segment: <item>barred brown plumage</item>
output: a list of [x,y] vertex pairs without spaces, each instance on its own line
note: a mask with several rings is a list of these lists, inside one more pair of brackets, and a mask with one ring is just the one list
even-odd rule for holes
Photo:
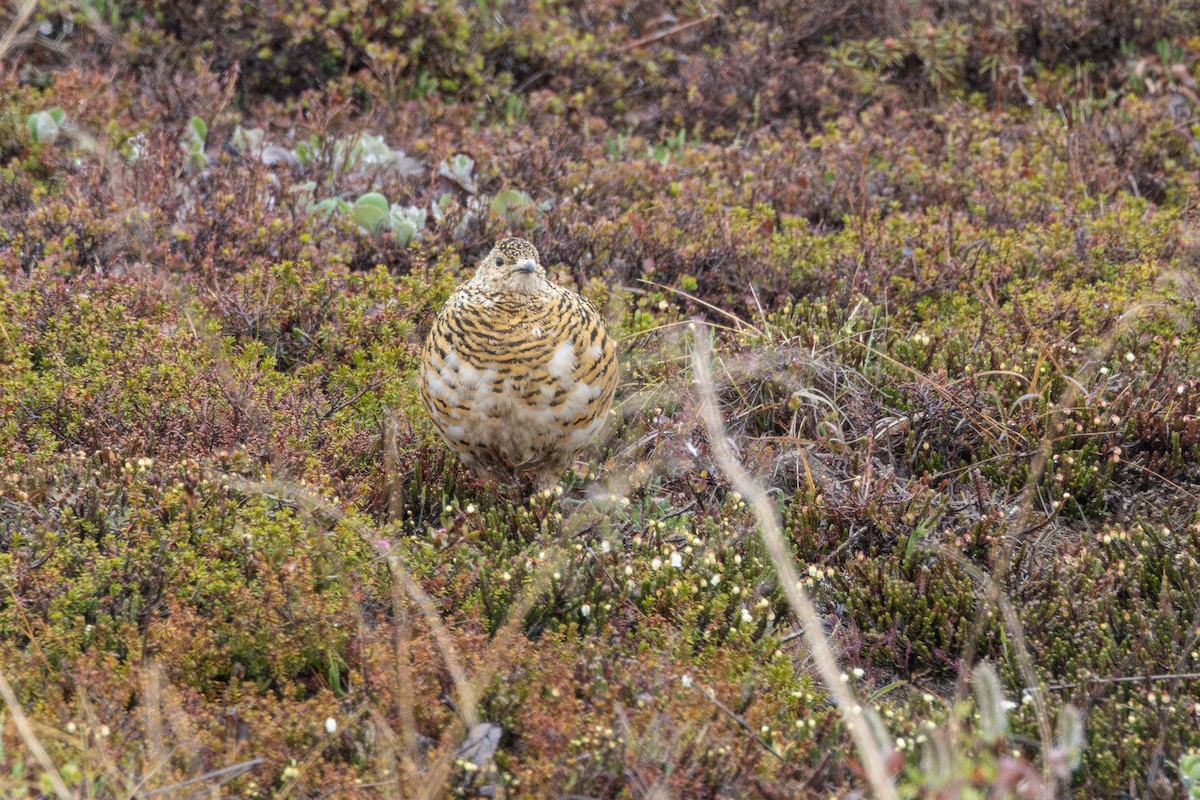
[[422,403],[450,449],[479,476],[515,485],[528,473],[539,487],[554,483],[602,426],[616,390],[618,366],[614,345],[596,308],[578,294],[548,281],[535,247],[524,239],[510,238],[498,242],[469,281],[460,287],[438,314],[423,350],[420,378]]

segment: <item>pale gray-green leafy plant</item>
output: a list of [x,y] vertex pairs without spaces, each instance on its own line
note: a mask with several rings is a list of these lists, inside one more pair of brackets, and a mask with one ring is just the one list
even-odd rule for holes
[[296,151],[266,141],[262,129],[258,128],[244,128],[237,126],[231,138],[230,144],[236,151],[245,156],[257,158],[268,167],[281,163],[292,165],[302,163]]
[[356,137],[350,137],[337,140],[334,144],[332,164],[335,174],[340,173],[365,171],[370,169],[383,168],[402,177],[412,177],[420,174],[424,170],[418,162],[410,157],[402,150],[389,147],[381,135],[371,134],[362,134]]
[[439,166],[438,175],[448,178],[470,194],[474,194],[478,191],[475,175],[475,161],[470,157],[461,153],[444,160]]
[[[1008,756],[1010,731],[1009,715],[1018,705],[1006,697],[998,674],[990,663],[982,662],[972,670],[972,683],[977,723],[967,731],[970,738],[963,738],[961,729],[954,725],[937,726],[925,738],[919,770],[911,773],[915,779],[909,790],[925,790],[963,792],[954,796],[972,796],[970,787],[977,774],[979,759],[1005,762],[1006,781],[1029,781],[1047,791],[1042,779],[1066,781],[1081,764],[1085,735],[1082,714],[1069,703],[1060,708],[1053,742],[1048,742],[1044,757],[1046,771],[1040,777],[1033,766],[1019,758]],[[965,714],[969,705],[957,706],[956,714]],[[972,739],[986,747],[980,748],[966,746]]]
[[194,173],[203,170],[207,163],[207,157],[205,151],[207,136],[207,125],[199,116],[193,116],[189,120],[181,142],[181,146],[185,153],[185,167],[188,172]]
[[526,211],[534,205],[531,197],[523,191],[511,189],[503,189],[493,197],[490,208],[494,215],[510,225],[514,225],[522,220]]
[[376,191],[361,196],[351,205],[350,216],[363,230],[372,235],[379,235],[390,226],[390,209],[386,197]]
[[1184,789],[1191,800],[1200,800],[1200,754],[1190,754],[1180,757],[1178,765],[1178,772]]
[[[403,150],[389,147],[379,134],[362,134],[334,140],[329,151],[333,177],[344,174],[354,174],[371,170],[381,170],[393,173],[401,177],[414,177],[425,171],[421,164],[406,154]],[[244,128],[238,125],[231,139],[231,144],[239,153],[258,158],[269,166],[281,163],[306,166],[316,163],[328,146],[315,134],[305,140],[301,140],[291,149],[267,141],[261,128]]]
[[370,192],[359,197],[349,209],[350,216],[363,230],[376,237],[390,230],[402,245],[406,245],[419,235],[425,225],[427,214],[424,208],[394,204],[389,205],[385,196],[377,192]]
[[417,206],[402,206],[392,204],[389,211],[389,224],[394,235],[402,245],[406,245],[419,235],[426,223],[427,213],[425,209]]
[[43,111],[30,114],[27,120],[27,127],[31,139],[35,142],[47,144],[55,141],[61,131],[65,116],[64,110],[59,107],[54,107]]

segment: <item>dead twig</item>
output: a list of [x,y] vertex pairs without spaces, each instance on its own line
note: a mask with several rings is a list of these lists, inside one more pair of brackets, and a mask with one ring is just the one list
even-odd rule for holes
[[786,759],[769,743],[760,736],[745,720],[722,703],[716,696],[715,691],[706,687],[699,691],[706,697],[723,713],[752,736],[763,749],[767,751],[781,762],[786,763]]
[[148,791],[141,792],[141,796],[148,797],[170,794],[183,788],[211,781],[217,781],[212,785],[214,789],[242,775],[263,763],[263,758],[255,758],[244,762],[215,770],[170,786]]
[[678,24],[642,37],[638,39],[615,48],[614,52],[621,53],[636,49],[679,33],[715,19],[722,16],[718,13],[711,13],[703,17]]
[[[1154,674],[1146,676],[1124,676],[1104,678],[1097,678],[1093,680],[1079,682],[1056,684],[1049,685],[1044,688],[1048,691],[1058,691],[1074,689],[1087,685],[1108,685],[1130,683],[1153,682],[1179,680],[1200,680],[1200,672],[1192,672],[1188,673],[1170,673]],[[1030,687],[1026,687],[1024,691],[1030,691]]]

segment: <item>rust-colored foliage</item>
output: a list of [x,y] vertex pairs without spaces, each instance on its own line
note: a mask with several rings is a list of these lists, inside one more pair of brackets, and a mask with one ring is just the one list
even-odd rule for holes
[[[1200,416],[1197,64],[1193,3],[753,3],[123,2],[43,5],[19,29],[0,82],[0,667],[62,781],[80,796],[119,797],[186,784],[244,797],[409,796],[490,790],[509,796],[830,797],[861,789],[863,772],[840,718],[819,685],[746,503],[722,479],[701,426],[687,359],[694,320],[715,325],[715,378],[736,452],[775,496],[791,546],[855,690],[896,746],[888,761],[909,797],[1073,783],[1079,796],[1176,791],[1175,762],[1200,743],[1195,724]],[[551,277],[596,301],[620,341],[623,373],[613,425],[558,490],[523,498],[477,482],[446,453],[420,410],[413,368],[433,314],[494,241],[509,233],[535,241]],[[54,790],[10,710],[0,721],[0,795],[37,797]],[[1043,746],[1023,667],[1034,669],[1064,730]],[[458,748],[476,721],[501,729],[481,768]],[[1068,702],[1087,711],[1081,765],[1076,754]]]

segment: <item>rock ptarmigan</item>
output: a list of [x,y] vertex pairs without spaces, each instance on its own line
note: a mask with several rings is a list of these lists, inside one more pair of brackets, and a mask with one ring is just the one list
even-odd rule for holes
[[422,403],[450,449],[480,477],[515,486],[529,478],[539,488],[554,484],[603,425],[615,393],[619,369],[615,349],[598,309],[578,294],[548,281],[535,246],[521,238],[502,239],[480,264],[474,276],[457,290],[436,317],[422,353],[420,377]]

